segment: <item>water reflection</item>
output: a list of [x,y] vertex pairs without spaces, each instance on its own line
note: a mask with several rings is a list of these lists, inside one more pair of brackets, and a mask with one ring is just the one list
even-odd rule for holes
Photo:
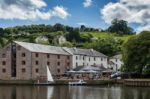
[[150,88],[144,87],[134,87],[116,86],[48,86],[50,87],[44,86],[0,86],[0,99],[149,99],[150,96],[149,91],[150,93]]

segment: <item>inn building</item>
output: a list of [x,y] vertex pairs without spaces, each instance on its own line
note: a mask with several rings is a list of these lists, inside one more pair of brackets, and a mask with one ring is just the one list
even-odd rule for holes
[[88,49],[74,48],[65,48],[65,50],[69,52],[72,56],[72,68],[77,68],[79,66],[101,66],[107,68],[107,56],[99,52],[94,50],[95,49]]
[[36,80],[38,79],[45,80],[47,76],[47,71],[46,67],[48,66],[53,77],[64,74],[67,71],[75,68],[79,66],[105,66],[103,67],[107,68],[107,56],[92,49],[86,49],[72,48],[60,47],[45,45],[31,43],[14,41],[15,42],[10,43],[0,50],[0,80]]

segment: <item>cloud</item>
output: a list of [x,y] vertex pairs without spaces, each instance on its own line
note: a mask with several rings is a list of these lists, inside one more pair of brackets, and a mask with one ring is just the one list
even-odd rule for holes
[[150,31],[150,24],[145,24],[147,25],[143,25],[137,28],[137,33],[139,33],[144,30],[147,31],[145,30]]
[[150,20],[150,0],[143,0],[145,1],[141,0],[120,0],[119,2],[115,3],[108,3],[108,4],[104,6],[104,8],[100,10],[100,11],[102,15],[102,17],[106,23],[110,24],[112,20],[116,18],[125,20],[129,22],[130,23],[140,24],[138,28],[135,30],[140,31],[147,29],[145,30],[150,30],[149,26]]
[[91,6],[93,1],[91,0],[86,0],[83,2],[83,6],[86,7],[86,8]]
[[83,22],[80,22],[76,24],[78,25],[82,26],[80,25],[85,25],[86,27],[87,24]]
[[0,19],[15,19],[26,20],[31,19],[29,20],[34,19],[40,19],[47,20],[51,18],[51,17],[55,17],[55,16],[60,18],[65,19],[69,16],[71,15],[67,12],[67,8],[66,10],[63,6],[57,6],[50,10],[46,12],[43,9],[48,6],[47,5],[43,0],[1,0],[0,3]]

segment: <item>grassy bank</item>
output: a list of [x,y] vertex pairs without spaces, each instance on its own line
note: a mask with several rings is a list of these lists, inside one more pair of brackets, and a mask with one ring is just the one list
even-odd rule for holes
[[131,37],[133,36],[131,35],[119,35],[114,33],[113,35],[113,33],[103,32],[80,32],[88,35],[89,34],[93,36],[93,37],[102,38],[107,38],[112,37],[118,39],[122,39],[120,40],[126,41]]

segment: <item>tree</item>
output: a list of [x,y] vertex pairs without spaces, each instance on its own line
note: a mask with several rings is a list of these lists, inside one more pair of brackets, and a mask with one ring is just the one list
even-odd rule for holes
[[66,36],[67,40],[69,41],[73,41],[74,40],[78,42],[80,41],[80,35],[79,30],[80,29],[76,28],[71,31],[69,31],[69,32]]
[[141,74],[146,73],[150,74],[150,70],[147,69],[150,69],[150,42],[150,32],[146,31],[144,31],[142,32],[138,35],[134,36],[127,41],[123,46],[123,59],[124,63],[123,70],[126,72],[133,72]]
[[81,31],[85,31],[85,27],[86,29],[85,25],[81,25],[80,30]]
[[121,35],[126,34],[134,34],[133,29],[132,28],[128,26],[128,22],[123,20],[114,19],[112,22],[111,26],[107,29],[109,32],[116,33]]
[[65,29],[64,25],[60,24],[61,23],[57,23],[53,26],[53,30],[54,32],[59,31],[65,31]]
[[99,40],[91,43],[86,43],[84,44],[84,48],[92,48],[106,55],[111,56],[115,55],[116,54],[121,51],[120,46],[123,44],[119,42],[121,42],[121,40],[117,40],[113,38],[109,37],[111,38],[99,38]]
[[67,41],[67,42],[61,44],[60,46],[63,47],[73,47],[73,44],[72,43]]

